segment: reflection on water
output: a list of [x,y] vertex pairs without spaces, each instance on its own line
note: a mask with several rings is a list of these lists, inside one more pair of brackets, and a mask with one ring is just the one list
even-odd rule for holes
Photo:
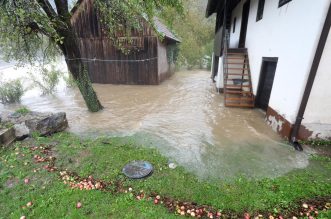
[[[308,156],[304,153],[299,153],[293,150],[290,146],[283,144],[281,140],[264,121],[264,115],[259,110],[228,108],[223,107],[223,97],[215,92],[208,72],[200,71],[180,72],[159,86],[98,85],[94,85],[100,99],[105,108],[102,112],[93,113],[88,112],[78,91],[74,89],[59,88],[59,92],[54,96],[43,97],[32,95],[28,95],[23,98],[22,104],[28,106],[31,110],[40,111],[65,111],[69,120],[70,131],[81,135],[92,134],[97,134],[117,136],[129,136],[139,143],[158,147],[162,153],[201,177],[228,178],[239,175],[243,175],[255,177],[272,177],[281,175],[295,168],[302,168],[308,165]],[[0,106],[0,110],[9,110],[18,106]]]

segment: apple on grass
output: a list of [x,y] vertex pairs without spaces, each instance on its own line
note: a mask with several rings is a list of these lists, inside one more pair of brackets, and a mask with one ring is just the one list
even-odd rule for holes
[[82,207],[82,203],[81,202],[77,202],[76,207],[78,209]]

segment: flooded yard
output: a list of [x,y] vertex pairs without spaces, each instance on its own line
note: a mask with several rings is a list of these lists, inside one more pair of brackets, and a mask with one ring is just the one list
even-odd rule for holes
[[[105,109],[97,113],[89,113],[78,90],[66,88],[63,85],[59,86],[57,94],[52,96],[40,96],[37,91],[30,91],[22,98],[22,105],[27,106],[30,110],[39,111],[66,111],[70,127],[69,131],[83,136],[90,135],[126,136],[138,143],[157,148],[172,162],[176,162],[202,178],[218,178],[225,179],[242,175],[250,177],[275,177],[286,173],[296,168],[305,168],[309,163],[307,154],[294,151],[291,146],[285,144],[283,140],[265,123],[263,113],[256,109],[247,109],[227,108],[223,107],[223,96],[217,94],[211,81],[209,72],[203,71],[177,72],[173,77],[158,86],[94,85],[94,86]],[[19,105],[11,105],[5,106],[0,104],[0,111],[15,110]],[[5,68],[2,74],[7,77],[12,77]]]

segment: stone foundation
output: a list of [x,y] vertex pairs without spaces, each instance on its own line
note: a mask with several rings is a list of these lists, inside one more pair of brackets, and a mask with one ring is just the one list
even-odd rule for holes
[[[268,124],[272,127],[272,129],[284,138],[288,140],[289,140],[293,126],[293,124],[291,123],[269,106],[266,113],[266,120]],[[313,129],[314,131],[308,128],[313,128],[313,126],[309,124],[305,124],[303,123],[300,127],[299,132],[297,138],[300,140],[304,140],[317,138],[330,139],[331,133],[331,125],[315,124],[315,128]],[[321,131],[317,131],[320,129],[321,130],[325,129],[326,126],[328,130]]]

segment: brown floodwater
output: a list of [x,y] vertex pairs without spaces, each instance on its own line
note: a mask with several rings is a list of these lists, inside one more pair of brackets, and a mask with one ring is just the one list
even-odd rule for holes
[[[75,89],[69,89],[61,86],[55,96],[40,96],[35,91],[23,97],[22,104],[35,111],[66,111],[71,132],[84,136],[127,136],[136,143],[152,147],[157,147],[161,153],[169,158],[169,162],[175,162],[202,178],[218,178],[227,179],[242,175],[250,177],[273,177],[282,175],[294,169],[306,167],[309,163],[307,154],[295,151],[288,145],[264,122],[264,113],[257,109],[249,109],[227,108],[223,107],[223,96],[216,92],[210,78],[209,72],[201,71],[177,72],[173,77],[158,86],[104,85],[94,84],[95,89],[105,109],[97,113],[89,113],[86,108],[79,92]],[[0,110],[11,110],[20,107],[16,105],[4,106],[0,104]]]

